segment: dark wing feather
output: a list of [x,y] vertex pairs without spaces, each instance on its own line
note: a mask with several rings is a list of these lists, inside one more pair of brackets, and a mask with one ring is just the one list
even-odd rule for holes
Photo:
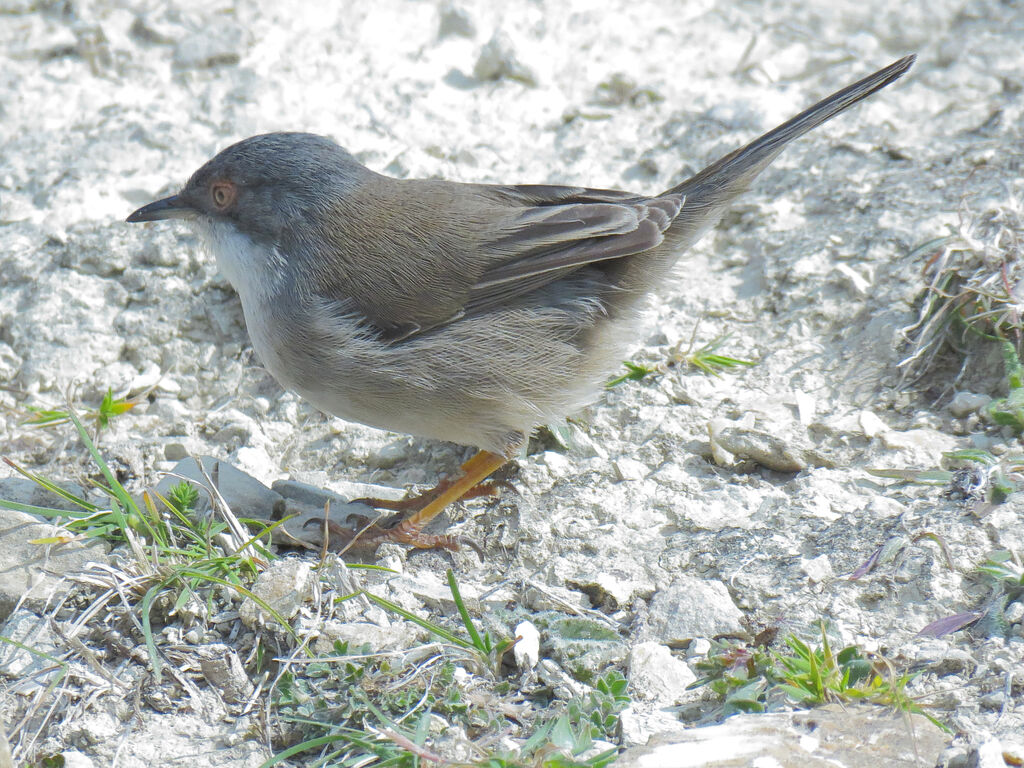
[[680,194],[650,199],[616,191],[530,185],[504,188],[531,202],[511,224],[507,233],[491,241],[494,248],[508,252],[508,258],[484,271],[470,288],[465,308],[466,313],[483,311],[533,291],[583,266],[644,252],[661,244],[665,231],[678,214],[682,204]]
[[[658,246],[682,206],[682,196],[674,193],[649,199],[625,192],[544,185],[513,186],[457,184],[433,180],[401,181],[375,175],[348,193],[319,228],[335,245],[328,268],[315,261],[309,269],[318,284],[313,293],[345,313],[356,310],[383,338],[395,342],[416,337],[472,313],[485,312],[530,293],[588,264],[626,257]],[[309,251],[300,244],[287,252]]]

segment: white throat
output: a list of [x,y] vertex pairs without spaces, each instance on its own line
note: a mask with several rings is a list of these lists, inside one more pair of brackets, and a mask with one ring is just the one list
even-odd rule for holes
[[229,223],[200,216],[192,221],[193,227],[217,261],[218,266],[242,299],[243,306],[251,302],[263,302],[276,293],[283,279],[284,271],[284,259],[276,248],[261,245]]

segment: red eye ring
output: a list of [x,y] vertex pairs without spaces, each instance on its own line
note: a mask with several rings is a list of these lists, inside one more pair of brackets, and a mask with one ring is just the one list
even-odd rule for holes
[[219,211],[224,211],[232,205],[236,196],[236,189],[234,184],[224,181],[219,181],[212,184],[210,188],[210,194],[213,205]]

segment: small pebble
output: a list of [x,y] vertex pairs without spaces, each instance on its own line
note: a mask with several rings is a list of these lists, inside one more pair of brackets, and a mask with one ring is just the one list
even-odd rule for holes
[[536,627],[529,621],[524,621],[516,626],[514,633],[517,642],[513,648],[514,656],[517,666],[524,671],[534,669],[540,657],[539,645],[540,641],[540,634]]
[[188,456],[188,451],[182,443],[178,442],[166,443],[164,449],[164,458],[170,461],[180,461],[184,459]]
[[987,395],[977,394],[965,391],[957,393],[950,402],[947,407],[951,414],[958,418],[963,418],[978,411],[993,399]]

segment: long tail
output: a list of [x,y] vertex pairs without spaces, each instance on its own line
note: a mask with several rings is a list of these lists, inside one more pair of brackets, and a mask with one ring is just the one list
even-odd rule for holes
[[836,92],[745,146],[725,156],[664,194],[679,194],[685,197],[683,208],[667,234],[673,240],[685,247],[695,242],[706,229],[715,224],[729,202],[748,188],[753,179],[769,165],[789,142],[801,136],[901,77],[914,63],[916,55],[909,55],[867,77]]

